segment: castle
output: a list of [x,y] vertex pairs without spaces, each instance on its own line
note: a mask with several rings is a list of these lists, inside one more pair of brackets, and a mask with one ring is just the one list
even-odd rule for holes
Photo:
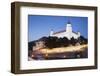
[[[70,40],[72,37],[76,39],[80,37],[80,32],[74,32],[72,29],[72,25],[70,21],[66,24],[66,29],[61,31],[55,32],[52,30],[50,32],[50,36],[61,38],[66,37]],[[35,50],[45,47],[44,43],[46,43],[44,41],[40,40],[39,40],[35,42],[36,46],[33,46],[33,50]]]
[[80,32],[74,32],[72,28],[72,25],[70,21],[68,21],[68,23],[66,25],[66,29],[64,30],[60,30],[62,31],[54,32],[52,29],[50,32],[50,36],[54,36],[59,38],[62,37],[60,38],[66,37],[70,40],[72,37],[76,39],[79,37],[80,37]]

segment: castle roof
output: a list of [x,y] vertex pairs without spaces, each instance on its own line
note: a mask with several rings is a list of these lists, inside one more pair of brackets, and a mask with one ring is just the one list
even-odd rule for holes
[[69,22],[68,20],[67,24],[71,24],[70,20]]
[[[52,33],[55,34],[53,35],[61,33],[66,32],[66,30],[62,30],[60,31]],[[73,33],[77,34],[79,33],[77,33],[73,31],[72,30]]]
[[62,30],[60,31],[52,33],[55,34],[66,32],[66,30]]

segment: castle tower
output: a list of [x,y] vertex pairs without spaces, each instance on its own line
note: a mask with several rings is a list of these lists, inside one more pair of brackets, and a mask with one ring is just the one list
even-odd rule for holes
[[66,26],[66,31],[68,35],[68,39],[71,39],[72,37],[72,24],[70,22],[69,20]]
[[54,31],[51,29],[50,34],[50,36],[53,36]]
[[78,36],[79,38],[81,34],[79,33],[81,32],[78,32]]
[[69,20],[66,26],[66,32],[71,33],[72,33],[72,26],[70,22]]

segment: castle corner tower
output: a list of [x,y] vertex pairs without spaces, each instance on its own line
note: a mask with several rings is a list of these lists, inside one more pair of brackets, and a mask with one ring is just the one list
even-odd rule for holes
[[50,35],[51,36],[53,36],[53,32],[54,33],[52,29],[51,28]]

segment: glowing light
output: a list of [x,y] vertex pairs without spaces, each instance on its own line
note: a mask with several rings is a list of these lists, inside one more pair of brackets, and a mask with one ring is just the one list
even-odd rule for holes
[[84,51],[84,48],[88,47],[87,43],[86,45],[73,46],[65,47],[56,48],[50,49],[45,48],[38,51],[42,51],[40,52],[47,54],[53,53],[57,53],[70,52],[80,51]]

